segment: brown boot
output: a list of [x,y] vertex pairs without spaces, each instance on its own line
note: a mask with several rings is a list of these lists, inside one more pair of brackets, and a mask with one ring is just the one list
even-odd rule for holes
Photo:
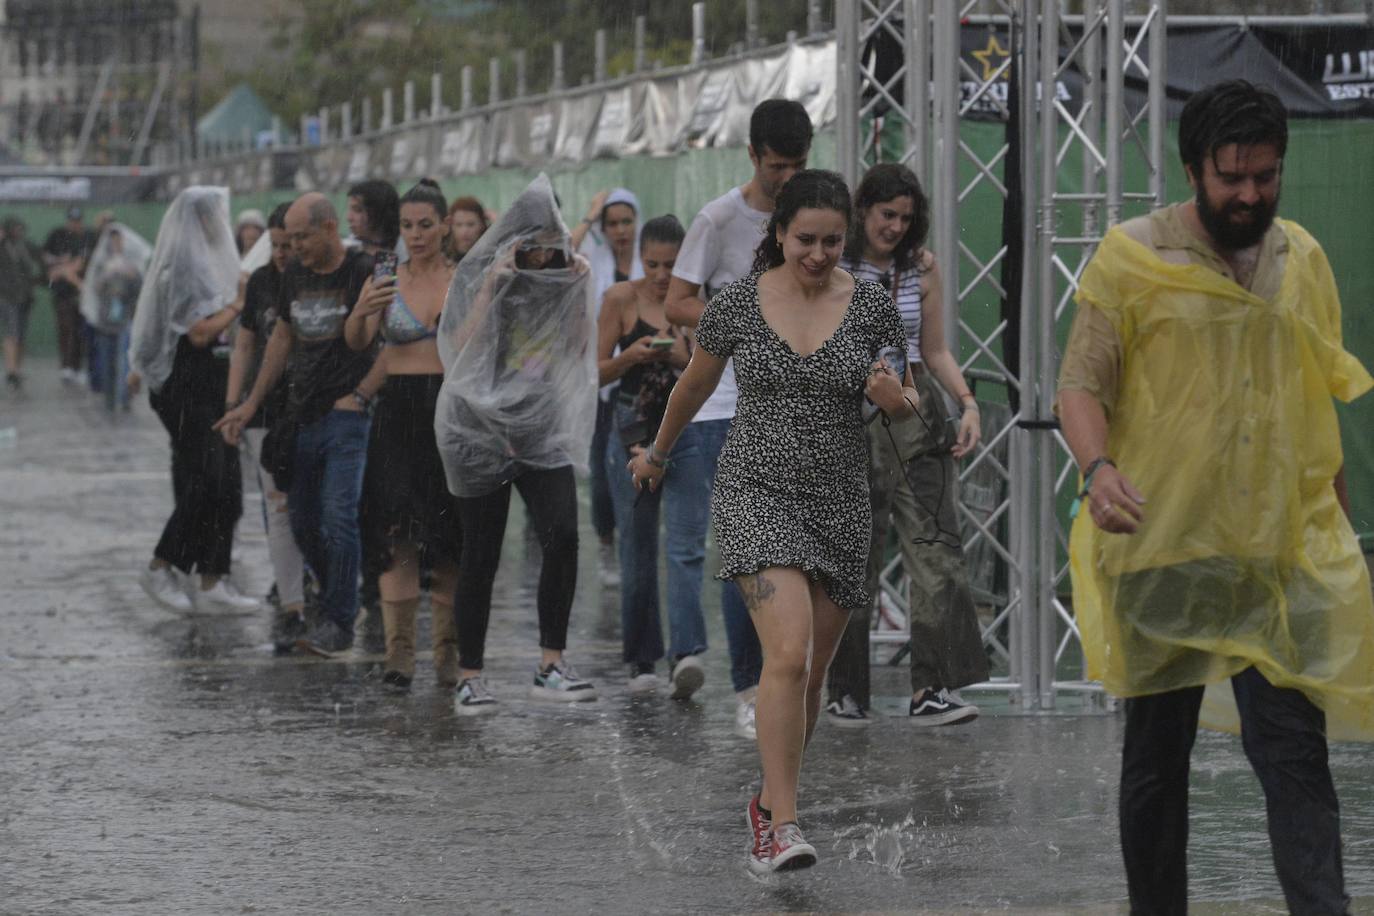
[[451,602],[432,593],[431,598],[432,620],[432,638],[436,681],[441,687],[452,688],[458,685],[459,673],[457,631]]
[[386,647],[383,666],[385,682],[396,687],[408,688],[414,675],[416,615],[419,601],[419,597],[398,601],[381,600],[382,614],[385,629]]

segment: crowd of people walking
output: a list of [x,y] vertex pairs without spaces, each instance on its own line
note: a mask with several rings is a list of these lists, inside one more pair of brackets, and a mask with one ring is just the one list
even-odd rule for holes
[[[8,223],[0,255],[6,369],[16,387],[30,290],[46,274],[58,316],[64,377],[79,365],[77,323],[84,314],[112,406],[143,386],[171,441],[174,508],[142,578],[149,596],[174,609],[257,606],[229,577],[234,530],[242,512],[241,460],[260,481],[274,586],[272,636],[277,651],[334,655],[377,636],[385,686],[406,692],[416,676],[416,614],[429,590],[435,678],[462,717],[498,713],[510,694],[484,677],[485,647],[513,491],[521,495],[538,558],[537,657],[526,688],[535,700],[590,703],[605,691],[578,673],[565,654],[579,571],[577,471],[588,471],[603,587],[618,588],[626,692],[689,699],[704,685],[708,642],[702,603],[708,530],[719,550],[720,596],[738,735],[758,742],[761,773],[748,800],[749,866],[758,873],[807,867],[818,858],[798,823],[803,754],[820,720],[857,728],[872,720],[870,629],[889,530],[895,527],[910,588],[910,723],[937,727],[972,721],[980,711],[957,692],[990,677],[957,514],[958,461],[981,447],[981,410],[947,342],[940,264],[926,245],[930,206],[917,176],[897,163],[873,166],[852,192],[837,173],[807,168],[813,129],[799,102],[768,99],[751,116],[747,175],[689,219],[645,213],[632,190],[608,189],[570,229],[550,180],[541,174],[499,215],[424,179],[403,194],[375,179],[350,187],[344,219],[320,192],[232,223],[222,189],[188,187],[169,208],[153,246],[112,220],[91,238],[74,218],[39,251]],[[1182,912],[1186,904],[1187,765],[1205,684],[1230,681],[1246,748],[1267,794],[1279,878],[1295,912],[1344,912],[1338,810],[1326,762],[1326,729],[1374,734],[1374,610],[1348,521],[1332,398],[1353,399],[1374,381],[1342,347],[1335,285],[1319,246],[1296,225],[1276,218],[1287,119],[1272,92],[1236,80],[1195,93],[1182,114],[1179,147],[1195,198],[1113,229],[1085,272],[1060,384],[1063,429],[1084,480],[1072,548],[1075,597],[1091,674],[1128,699],[1120,818],[1132,901],[1141,912]],[[1207,473],[1181,483],[1177,470],[1213,461],[1233,470],[1249,499],[1227,505]],[[1256,439],[1292,461],[1255,460]],[[1184,381],[1183,367],[1206,373],[1206,384]]]

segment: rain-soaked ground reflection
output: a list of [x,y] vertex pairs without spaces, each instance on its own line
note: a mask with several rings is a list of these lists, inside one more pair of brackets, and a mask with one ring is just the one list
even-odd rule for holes
[[[486,719],[457,719],[422,653],[412,696],[389,696],[366,656],[334,661],[270,657],[265,615],[176,615],[151,605],[135,581],[170,506],[165,435],[143,402],[131,416],[109,417],[83,394],[58,388],[54,371],[39,371],[24,401],[0,400],[0,427],[17,426],[17,443],[0,457],[0,913],[426,913],[854,911],[1124,913],[1115,808],[1120,726],[1116,717],[986,715],[970,728],[918,731],[891,717],[859,733],[821,727],[808,759],[801,816],[823,858],[817,869],[776,879],[756,879],[744,869],[744,806],[757,772],[754,750],[732,734],[732,706],[718,612],[712,607],[707,686],[693,705],[625,696],[614,597],[601,595],[590,550],[585,552],[569,655],[602,691],[598,703],[571,709],[534,704],[523,697],[536,657],[536,623],[515,511],[498,589],[488,665],[502,714]],[[1191,874],[1197,913],[1284,912],[1269,860],[1262,799],[1236,739],[1204,732],[1194,756]],[[1374,785],[1366,747],[1335,746],[1332,763],[1343,805],[1347,878],[1359,912],[1374,912]],[[236,555],[244,583],[261,594],[269,576],[256,507],[249,505]],[[874,675],[893,710],[905,684],[901,668]]]

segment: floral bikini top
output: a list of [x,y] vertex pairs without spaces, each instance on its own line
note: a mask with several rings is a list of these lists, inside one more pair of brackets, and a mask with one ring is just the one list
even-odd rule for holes
[[431,328],[415,316],[406,303],[398,289],[392,301],[387,307],[381,326],[382,337],[389,344],[408,344],[437,336],[437,320],[435,328]]

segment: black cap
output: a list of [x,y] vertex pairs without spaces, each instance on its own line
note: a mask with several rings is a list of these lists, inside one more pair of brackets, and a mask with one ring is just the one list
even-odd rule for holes
[[81,220],[83,217],[83,212],[81,207],[77,206],[71,206],[66,212],[66,218],[69,220]]

